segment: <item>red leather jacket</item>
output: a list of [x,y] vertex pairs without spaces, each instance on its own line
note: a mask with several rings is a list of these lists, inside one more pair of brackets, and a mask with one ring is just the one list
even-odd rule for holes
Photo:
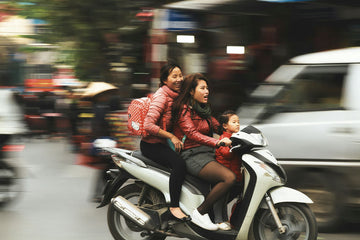
[[[230,147],[220,147],[215,150],[216,159],[217,161],[231,170],[235,173],[237,177],[237,181],[242,181],[242,177],[241,168],[242,162],[238,155],[235,154],[230,152]],[[220,136],[219,140],[220,140],[226,137],[230,138],[232,134],[227,132],[225,132]]]
[[[210,126],[207,121],[199,116],[196,112],[189,108],[185,105],[178,123],[174,125],[173,132],[175,136],[181,140],[186,134],[186,138],[184,144],[184,150],[187,149],[200,146],[205,145],[212,147],[215,147],[219,140],[209,136],[211,132]],[[218,121],[213,117],[211,117],[211,123],[213,132],[217,132],[219,125]],[[187,112],[184,114],[185,110]]]
[[171,129],[171,113],[172,105],[174,100],[178,95],[178,93],[172,90],[168,86],[164,85],[158,89],[153,95],[151,103],[149,107],[149,110],[144,120],[144,129],[150,134],[147,136],[142,138],[141,140],[150,143],[162,143],[166,144],[165,138],[158,137],[157,135],[161,127],[164,130]]

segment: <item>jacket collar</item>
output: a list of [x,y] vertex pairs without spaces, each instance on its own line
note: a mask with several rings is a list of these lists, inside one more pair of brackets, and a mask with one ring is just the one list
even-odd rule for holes
[[170,97],[174,99],[175,98],[180,94],[176,92],[171,89],[166,85],[164,85],[161,87],[165,92],[166,93],[170,96]]
[[225,131],[224,131],[222,135],[222,136],[230,138],[232,135],[232,134]]

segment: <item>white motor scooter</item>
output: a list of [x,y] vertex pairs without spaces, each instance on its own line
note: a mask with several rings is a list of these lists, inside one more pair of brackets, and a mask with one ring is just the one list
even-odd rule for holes
[[[267,143],[261,132],[253,126],[248,126],[231,136],[232,146],[231,151],[235,152],[241,156],[244,168],[244,186],[240,201],[232,211],[230,222],[233,227],[231,231],[209,231],[201,228],[190,221],[186,222],[174,221],[166,216],[170,201],[169,186],[169,169],[159,165],[141,155],[140,151],[131,151],[112,147],[108,147],[106,143],[100,143],[96,146],[110,153],[113,160],[118,168],[107,171],[111,177],[104,190],[104,196],[99,208],[109,204],[108,213],[108,225],[113,237],[117,240],[162,239],[171,236],[202,240],[209,239],[238,240],[257,239],[255,240],[292,239],[317,240],[317,225],[313,214],[308,206],[312,201],[304,194],[296,190],[284,186],[286,181],[286,174],[275,158],[266,147]],[[180,207],[185,213],[189,214],[203,202],[204,198],[209,191],[210,185],[192,176],[187,176],[182,188]]]

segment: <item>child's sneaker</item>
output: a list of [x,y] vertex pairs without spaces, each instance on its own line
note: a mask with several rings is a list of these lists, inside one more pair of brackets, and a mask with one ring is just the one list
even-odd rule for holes
[[232,229],[230,223],[228,222],[224,222],[216,224],[220,230],[224,230],[227,231]]

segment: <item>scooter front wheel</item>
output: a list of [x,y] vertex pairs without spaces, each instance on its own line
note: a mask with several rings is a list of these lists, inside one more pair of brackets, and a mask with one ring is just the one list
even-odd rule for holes
[[254,236],[256,240],[297,240],[295,239],[304,240],[317,240],[317,226],[314,214],[306,204],[298,203],[280,203],[274,205],[279,217],[282,224],[286,229],[285,233],[280,233],[272,215],[269,209],[259,209],[255,217],[253,226]]

